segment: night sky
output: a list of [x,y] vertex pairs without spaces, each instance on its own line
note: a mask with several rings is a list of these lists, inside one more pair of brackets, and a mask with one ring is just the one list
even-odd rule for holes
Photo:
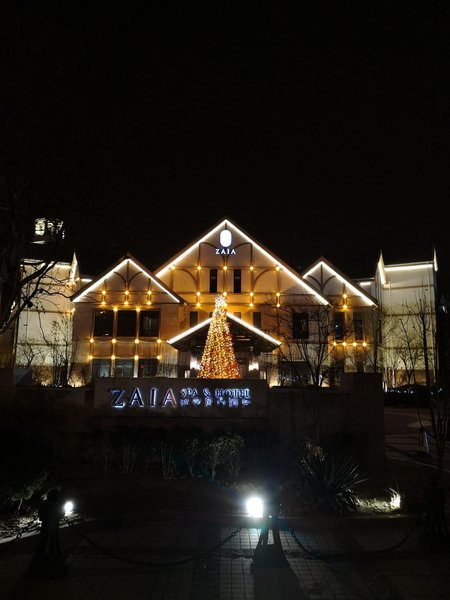
[[430,259],[436,246],[443,290],[450,291],[449,219],[442,213],[449,208],[449,7],[435,3],[301,3],[267,7],[206,3],[163,4],[137,0],[125,3],[3,2],[0,15],[2,160],[12,165],[24,180],[39,181],[36,206],[62,215],[85,272],[95,274],[128,250],[150,268],[156,268],[226,215],[294,268],[304,269],[321,254],[352,277],[373,276],[380,249],[387,263]]

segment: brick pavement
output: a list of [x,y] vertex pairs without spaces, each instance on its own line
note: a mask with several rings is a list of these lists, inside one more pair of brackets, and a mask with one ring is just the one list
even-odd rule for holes
[[423,538],[421,524],[414,526],[414,518],[390,517],[341,517],[311,516],[287,520],[280,536],[285,562],[257,566],[252,559],[259,536],[258,524],[240,516],[204,514],[161,514],[136,517],[83,522],[76,531],[73,527],[61,527],[62,544],[69,572],[61,578],[30,578],[26,576],[36,543],[36,536],[30,536],[0,545],[0,598],[7,600],[25,600],[61,598],[65,600],[116,600],[213,600],[370,599],[438,600],[450,598],[450,552],[432,552],[429,538]]

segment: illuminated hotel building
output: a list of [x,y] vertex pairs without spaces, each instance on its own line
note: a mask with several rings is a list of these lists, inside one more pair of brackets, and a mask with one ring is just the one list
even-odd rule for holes
[[[375,275],[365,280],[352,280],[325,258],[320,258],[303,272],[296,271],[229,219],[225,218],[152,272],[131,255],[123,256],[94,278],[84,282],[72,274],[70,308],[64,307],[64,312],[71,315],[73,328],[71,349],[72,383],[77,385],[97,377],[196,377],[216,296],[221,293],[226,299],[228,319],[241,377],[265,379],[269,385],[295,385],[312,383],[310,368],[315,362],[305,360],[305,352],[315,353],[320,346],[325,353],[319,364],[322,385],[338,385],[341,372],[365,372],[382,371],[385,385],[400,384],[404,378],[405,366],[402,352],[407,341],[399,332],[414,329],[408,311],[416,310],[418,301],[425,308],[431,323],[435,323],[436,280],[437,264],[435,257],[428,262],[386,266],[380,254]],[[32,309],[20,317],[15,342],[16,357],[23,356],[25,341],[24,319],[32,319]],[[423,378],[423,362],[417,351],[416,377]],[[429,333],[430,348],[434,351],[433,336]],[[327,343],[320,345],[325,333]],[[323,328],[324,314],[328,324]],[[48,365],[48,357],[40,362]]]

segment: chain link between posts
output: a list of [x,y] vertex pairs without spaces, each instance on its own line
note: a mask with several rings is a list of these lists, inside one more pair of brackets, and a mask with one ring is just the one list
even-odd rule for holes
[[211,555],[237,535],[241,531],[242,527],[237,527],[235,530],[222,540],[213,546],[186,558],[177,560],[164,562],[160,561],[150,561],[124,556],[108,549],[96,542],[79,528],[78,523],[65,517],[64,519],[65,523],[75,530],[77,534],[98,550],[120,561],[141,566],[170,567],[181,565],[196,561],[206,556]]

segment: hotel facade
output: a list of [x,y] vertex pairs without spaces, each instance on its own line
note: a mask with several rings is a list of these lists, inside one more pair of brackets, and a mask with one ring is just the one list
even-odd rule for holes
[[20,316],[13,330],[0,339],[3,364],[9,359],[13,366],[31,371],[35,383],[80,386],[102,377],[125,378],[196,378],[217,296],[225,297],[228,321],[241,378],[265,380],[268,386],[338,386],[343,373],[381,373],[384,387],[424,381],[424,338],[433,380],[438,364],[436,344],[436,255],[422,262],[386,265],[381,252],[374,273],[366,279],[353,280],[322,256],[301,273],[296,271],[232,220],[224,218],[152,272],[132,255],[121,256],[93,278],[80,274],[76,254],[71,261],[57,263],[42,282],[43,293]]

